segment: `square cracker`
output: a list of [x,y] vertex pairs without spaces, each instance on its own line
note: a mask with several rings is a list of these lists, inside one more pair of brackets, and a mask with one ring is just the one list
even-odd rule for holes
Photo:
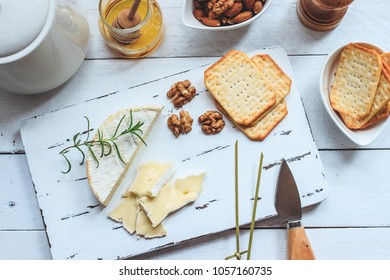
[[390,72],[390,52],[388,52],[386,53],[381,54],[382,62],[384,62],[384,65],[385,63],[387,67]]
[[340,114],[344,122],[348,128],[353,129],[358,129],[362,127],[367,123],[379,112],[389,103],[390,99],[390,74],[385,66],[381,74],[379,83],[376,92],[373,104],[367,117],[361,120],[357,120],[349,116],[350,115]]
[[361,120],[367,117],[369,113],[374,100],[376,91],[382,71],[382,63],[379,55],[376,51],[368,49],[359,45],[351,43],[344,48],[341,53],[339,63],[331,90],[330,95],[330,101],[333,109],[344,115],[348,115],[354,119]]
[[273,59],[267,54],[260,54],[252,57],[251,60],[258,66],[259,70],[263,72],[276,90],[276,102],[277,104],[283,100],[289,93],[291,89],[292,80],[288,77]]
[[371,119],[364,125],[360,128],[363,129],[364,129],[371,126],[388,117],[389,117],[390,113],[390,101],[386,106]]
[[[268,135],[284,118],[288,113],[286,101],[283,100],[276,106],[266,115],[259,121],[251,127],[247,127],[236,124],[239,129],[250,139],[256,141],[261,141],[265,139]],[[218,102],[219,101],[215,100],[216,108],[220,111],[226,116],[230,119],[230,118]]]
[[204,78],[205,86],[233,120],[235,123],[246,126],[250,126],[262,115],[276,103],[276,96],[275,89],[265,76],[250,59],[245,53],[235,50],[231,50],[215,63],[208,68],[204,74]]

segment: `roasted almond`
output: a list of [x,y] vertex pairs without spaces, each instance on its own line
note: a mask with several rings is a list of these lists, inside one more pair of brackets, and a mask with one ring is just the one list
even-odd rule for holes
[[233,6],[224,13],[225,16],[232,18],[234,17],[241,12],[243,6],[241,2],[235,2]]
[[263,5],[261,1],[255,1],[254,5],[253,6],[253,11],[256,15],[257,14],[262,10],[263,6]]
[[244,8],[250,11],[254,10],[253,9],[254,4],[256,0],[243,0],[242,3],[243,1]]
[[206,16],[206,14],[204,10],[200,9],[195,9],[193,12],[194,17],[198,20],[201,21],[201,18]]
[[216,13],[210,10],[208,13],[208,18],[211,19],[215,19],[220,16]]
[[251,18],[253,15],[252,11],[244,11],[246,12],[242,12],[233,18],[234,23],[240,23],[245,21]]
[[214,19],[210,19],[207,17],[203,17],[201,20],[203,24],[207,25],[208,26],[215,27],[219,27],[221,24],[220,20]]

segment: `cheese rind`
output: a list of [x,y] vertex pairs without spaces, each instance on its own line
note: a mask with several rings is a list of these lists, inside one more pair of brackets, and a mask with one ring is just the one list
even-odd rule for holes
[[175,173],[175,169],[173,163],[159,163],[152,161],[147,163],[140,165],[138,169],[138,172],[132,184],[129,189],[129,191],[135,194],[139,197],[147,196],[154,197],[158,194],[161,189],[165,184],[173,175]]
[[138,207],[137,199],[135,195],[131,193],[127,193],[122,199],[120,203],[113,211],[109,213],[108,217],[115,221],[123,223],[123,227],[131,234],[135,233],[136,227],[136,222]]
[[147,197],[147,196],[139,198],[138,202],[151,222],[153,227],[157,227],[168,215],[168,214],[177,210],[189,203],[195,201],[201,192],[204,179],[205,173],[198,175],[193,175],[186,178],[177,180],[174,185],[166,184],[155,198]]
[[[107,206],[117,188],[123,179],[138,151],[143,144],[139,138],[131,134],[127,134],[118,138],[116,143],[124,161],[127,164],[123,164],[114,149],[110,154],[99,159],[99,166],[96,162],[90,152],[87,153],[86,164],[88,183],[97,199],[103,206]],[[120,132],[128,128],[130,124],[129,114],[131,109],[133,118],[133,125],[139,121],[144,123],[140,128],[143,132],[142,136],[145,141],[159,115],[163,107],[146,107],[144,108],[138,108],[126,109],[119,111],[105,120],[99,129],[103,134],[103,138],[111,137],[115,132],[121,118],[125,115],[127,115],[123,120],[118,130]],[[91,147],[98,158],[101,153],[101,149],[100,145],[95,145]],[[98,140],[98,133],[95,133],[94,140]]]

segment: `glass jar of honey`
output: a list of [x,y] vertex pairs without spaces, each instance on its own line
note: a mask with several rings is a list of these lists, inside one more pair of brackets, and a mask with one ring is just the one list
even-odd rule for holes
[[99,28],[102,35],[108,45],[115,50],[130,58],[139,58],[147,56],[153,52],[158,47],[162,40],[164,32],[163,18],[161,10],[158,4],[155,0],[141,0],[137,10],[137,12],[140,17],[140,22],[132,28],[117,28],[114,22],[122,11],[131,8],[135,0],[100,0],[99,5],[99,12],[100,16],[99,23]]

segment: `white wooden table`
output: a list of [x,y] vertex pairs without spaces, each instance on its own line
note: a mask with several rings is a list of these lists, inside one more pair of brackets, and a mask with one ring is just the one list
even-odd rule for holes
[[[318,259],[390,259],[390,183],[388,173],[390,162],[390,127],[386,128],[376,141],[363,149],[350,142],[335,126],[325,111],[320,99],[318,84],[321,66],[327,54],[335,48],[348,42],[359,41],[373,42],[390,52],[390,2],[385,0],[355,1],[350,7],[340,26],[331,32],[323,33],[307,29],[300,22],[296,14],[296,2],[292,0],[274,0],[266,14],[247,28],[226,32],[208,32],[190,29],[181,24],[182,1],[174,0],[159,1],[163,10],[166,29],[165,38],[158,50],[149,57],[141,60],[128,60],[110,50],[101,37],[97,27],[98,13],[98,0],[83,0],[91,32],[89,51],[83,65],[72,79],[62,86],[48,93],[34,96],[20,96],[0,90],[0,259],[51,259],[51,254],[19,132],[20,121],[29,117],[54,110],[188,69],[213,62],[230,49],[238,49],[246,52],[268,46],[279,45],[285,49],[289,56],[310,124],[324,167],[331,193],[325,201],[304,211],[303,223]],[[222,259],[234,251],[235,241],[234,230],[188,242],[178,246],[139,256],[136,259]],[[286,259],[286,233],[283,222],[277,219],[258,222],[255,233],[252,257],[256,259]],[[247,239],[249,231],[244,228],[242,238]]]

